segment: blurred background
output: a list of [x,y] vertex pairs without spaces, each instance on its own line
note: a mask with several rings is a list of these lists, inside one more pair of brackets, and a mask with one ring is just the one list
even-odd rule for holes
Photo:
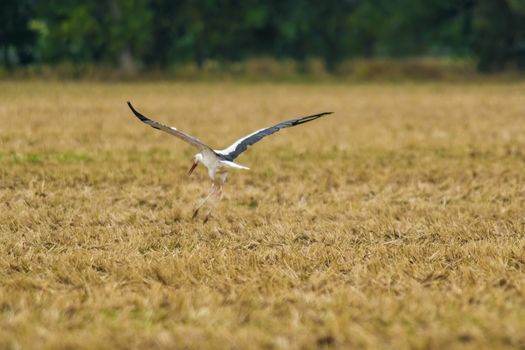
[[241,0],[47,0],[3,0],[0,5],[0,76],[52,76],[105,78],[146,77],[188,78],[201,77],[317,77],[369,79],[379,77],[393,78],[408,77],[433,79],[477,76],[488,73],[522,75],[525,70],[525,0]]

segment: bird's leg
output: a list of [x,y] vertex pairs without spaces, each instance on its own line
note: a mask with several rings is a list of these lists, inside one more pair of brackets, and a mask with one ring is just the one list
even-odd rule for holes
[[220,184],[218,188],[214,193],[214,199],[211,203],[207,211],[205,217],[204,222],[205,224],[208,220],[213,210],[217,205],[219,201],[222,197],[222,185]]
[[218,182],[218,187],[214,194],[215,196],[215,200],[214,198],[213,204],[209,209],[206,214],[204,222],[206,223],[207,222],[212,211],[217,205],[220,200],[222,199],[223,195],[223,186],[225,182],[227,177],[227,173],[223,173],[225,174],[221,174],[221,175]]
[[219,188],[217,194],[217,202],[221,200],[223,196],[223,186],[227,178],[228,173],[225,173],[221,175],[220,179]]
[[197,215],[200,209],[210,198],[214,193],[215,191],[215,183],[213,179],[211,181],[211,187],[209,192],[207,196],[201,200],[194,212],[192,216],[192,219],[194,219]]

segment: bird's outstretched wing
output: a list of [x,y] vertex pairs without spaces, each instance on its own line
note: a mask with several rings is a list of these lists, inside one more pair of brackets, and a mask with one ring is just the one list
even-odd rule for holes
[[232,161],[239,156],[242,152],[246,151],[249,146],[254,144],[267,136],[277,132],[281,129],[298,125],[312,121],[326,115],[332,114],[334,112],[326,112],[296,119],[285,121],[270,127],[258,130],[236,141],[231,145],[225,149],[221,150],[215,150],[215,152],[227,160]]
[[192,136],[180,131],[176,128],[167,126],[155,121],[148,118],[139,112],[134,108],[130,102],[127,103],[129,107],[137,118],[141,121],[150,126],[156,129],[166,132],[175,136],[191,144],[200,150],[211,150],[211,148],[202,142],[198,139]]

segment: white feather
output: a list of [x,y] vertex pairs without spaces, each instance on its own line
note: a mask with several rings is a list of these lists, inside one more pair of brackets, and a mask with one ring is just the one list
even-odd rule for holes
[[239,169],[249,170],[251,168],[246,167],[231,161],[221,160],[220,159],[220,163],[226,165],[228,167]]

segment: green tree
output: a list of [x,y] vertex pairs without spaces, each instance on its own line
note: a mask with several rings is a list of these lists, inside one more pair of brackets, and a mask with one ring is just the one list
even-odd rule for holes
[[67,61],[78,63],[87,63],[92,62],[104,64],[119,64],[130,69],[134,64],[135,56],[142,56],[150,35],[150,22],[151,16],[146,0],[89,0],[85,1],[65,0],[55,0],[38,4],[38,17],[45,25],[45,35],[42,39],[42,56],[44,61],[52,63]]
[[30,22],[33,16],[34,1],[30,0],[4,0],[0,6],[0,47],[2,54],[0,59],[5,67],[10,68],[16,64],[26,64],[33,61],[33,50],[36,37],[35,32],[30,29]]
[[475,10],[473,47],[478,57],[480,70],[485,71],[497,71],[506,68],[510,65],[518,68],[525,69],[525,5],[523,1],[487,0],[479,0]]
[[23,64],[36,60],[52,64],[66,61],[76,64],[87,63],[116,66],[133,71],[139,64],[162,68],[175,64],[192,61],[201,66],[208,60],[238,61],[254,56],[270,56],[280,58],[292,58],[300,62],[312,57],[322,58],[328,70],[334,71],[342,60],[357,57],[390,57],[433,56],[458,57],[472,56],[478,60],[480,71],[494,71],[514,67],[525,69],[525,0],[519,0],[276,0],[129,0],[4,0],[0,5],[0,39],[1,61],[4,65]]

